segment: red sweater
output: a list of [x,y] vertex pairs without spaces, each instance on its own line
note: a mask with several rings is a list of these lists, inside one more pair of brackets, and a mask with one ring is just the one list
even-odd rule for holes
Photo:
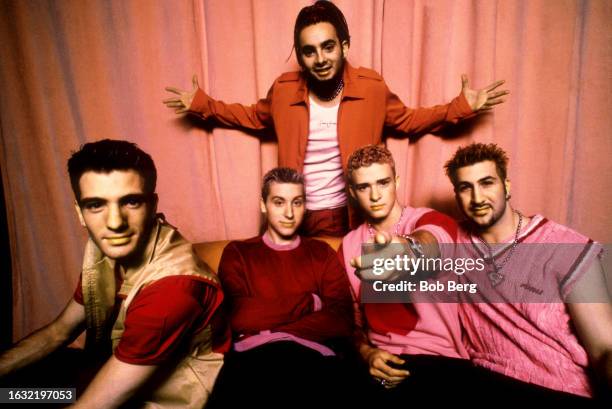
[[[220,260],[219,275],[226,295],[225,302],[234,339],[244,336],[257,334],[261,331],[284,332],[315,342],[323,342],[332,338],[351,336],[353,328],[352,302],[346,273],[336,254],[330,246],[323,242],[314,239],[300,238],[297,247],[290,245],[282,249],[274,249],[265,244],[261,236],[243,241],[234,241],[227,245]],[[322,302],[322,308],[315,311],[313,294],[319,297]]]

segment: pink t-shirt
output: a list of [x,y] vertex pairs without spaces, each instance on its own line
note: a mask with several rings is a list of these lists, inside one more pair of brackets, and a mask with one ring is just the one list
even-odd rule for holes
[[[518,256],[509,258],[501,272],[506,278],[494,288],[503,296],[508,294],[508,300],[515,299],[517,291],[531,291],[520,284],[528,275],[532,283],[556,280],[559,295],[558,302],[536,303],[460,303],[460,316],[465,335],[465,344],[473,363],[510,377],[552,389],[589,397],[592,393],[586,371],[588,364],[587,354],[575,335],[566,306],[560,299],[570,292],[574,283],[596,258],[599,253],[598,245],[591,247],[589,239],[566,227],[537,215],[519,233],[519,244],[536,243],[583,243],[585,251],[580,253],[572,262],[555,263],[550,257],[540,257],[540,261],[528,261]],[[478,239],[460,228],[458,238],[458,243],[478,243]],[[512,243],[513,236],[503,243]]]
[[[359,303],[361,295],[361,281],[355,274],[355,269],[350,266],[350,259],[361,254],[361,245],[371,239],[367,224],[363,224],[343,238],[342,248],[345,264],[355,302],[356,323],[366,326],[369,341],[379,348],[395,354],[416,354],[435,355],[456,358],[467,358],[467,352],[462,344],[457,304],[451,303],[374,304],[369,305],[383,308],[362,308],[367,306]],[[424,230],[430,232],[441,243],[453,243],[456,235],[456,223],[447,216],[427,208],[417,208],[405,207],[398,223],[400,233],[408,234],[416,230]],[[405,322],[396,322],[397,318],[403,314],[407,305],[415,311],[416,323],[412,326],[407,326]]]
[[337,135],[337,121],[339,104],[331,107],[323,107],[318,104],[310,97],[309,114],[309,133],[305,156],[303,172],[305,180],[306,208],[310,210],[317,210],[338,208],[345,205],[347,201],[344,176]]

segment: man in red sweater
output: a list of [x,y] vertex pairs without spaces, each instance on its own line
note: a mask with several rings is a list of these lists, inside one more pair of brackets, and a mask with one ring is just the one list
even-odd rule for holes
[[265,175],[262,188],[261,209],[267,220],[267,227],[263,235],[242,241],[233,241],[224,249],[219,268],[219,276],[226,293],[225,305],[232,332],[233,350],[228,356],[210,401],[210,407],[241,407],[243,403],[253,407],[294,407],[302,405],[317,406],[322,396],[339,395],[338,355],[340,340],[351,336],[353,329],[352,304],[346,273],[335,251],[325,242],[298,236],[297,231],[304,217],[305,201],[303,178],[294,169],[276,168]]

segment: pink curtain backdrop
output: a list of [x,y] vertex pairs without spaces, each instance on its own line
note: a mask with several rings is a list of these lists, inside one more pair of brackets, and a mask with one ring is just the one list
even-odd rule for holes
[[[203,128],[200,122],[178,118],[162,104],[166,84],[189,88],[192,74],[198,74],[201,86],[212,96],[231,102],[251,103],[264,95],[278,74],[298,68],[291,52],[293,24],[298,11],[309,1],[261,0],[125,1],[89,0],[35,1],[7,0],[0,2],[0,153],[10,232],[14,283],[14,334],[16,339],[53,319],[65,305],[76,285],[86,233],[77,221],[65,165],[70,153],[82,143],[102,138],[120,138],[135,141],[155,159],[159,173],[160,210],[192,241],[244,238],[258,233],[258,193],[262,174],[277,163],[275,145],[238,131]],[[447,102],[459,93],[461,73],[466,73],[477,88],[504,78],[511,93],[506,104],[441,138],[429,134],[413,143],[401,138],[388,142],[398,162],[402,202],[455,213],[451,187],[441,168],[457,146],[473,141],[497,142],[511,154],[512,204],[528,214],[541,213],[603,242],[612,242],[612,161],[610,69],[611,1],[501,0],[344,0],[336,2],[345,14],[353,37],[349,57],[352,64],[370,67],[382,73],[391,89],[409,106],[423,106]]]

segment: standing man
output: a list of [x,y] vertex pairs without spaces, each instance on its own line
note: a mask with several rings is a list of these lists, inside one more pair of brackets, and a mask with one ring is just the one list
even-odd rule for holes
[[338,355],[342,337],[348,341],[353,329],[352,303],[345,271],[334,250],[325,242],[298,236],[297,231],[303,219],[305,201],[303,179],[294,169],[276,168],[264,175],[261,200],[261,209],[267,220],[267,228],[263,235],[243,241],[234,241],[227,245],[220,260],[219,275],[227,295],[225,304],[232,331],[233,351],[229,354],[210,402],[211,406],[223,408],[251,406],[256,407],[334,407],[346,398]]
[[426,248],[435,248],[437,254],[426,254],[430,257],[443,256],[447,251],[439,244],[455,242],[457,225],[451,218],[431,209],[404,207],[398,202],[396,194],[399,178],[395,173],[395,164],[390,151],[383,147],[370,145],[354,151],[348,161],[348,181],[351,196],[356,200],[367,221],[346,236],[339,251],[344,260],[356,306],[357,324],[361,331],[357,333],[359,351],[368,368],[371,380],[379,383],[378,387],[371,387],[374,402],[384,402],[392,407],[399,404],[404,405],[412,399],[416,401],[443,402],[451,395],[456,402],[466,397],[460,391],[469,384],[470,365],[462,343],[457,304],[451,303],[418,302],[410,303],[360,303],[366,283],[361,282],[363,265],[360,258],[363,244],[375,242],[375,236],[384,236],[384,242],[409,243],[414,258]]
[[[28,336],[0,356],[0,377],[40,360],[73,341],[83,330],[87,330],[86,349],[106,362],[74,406],[86,408],[116,408],[128,402],[139,406],[158,405],[165,407],[201,408],[205,403],[223,361],[223,355],[213,351],[210,320],[223,298],[217,279],[196,256],[191,245],[177,231],[156,214],[158,198],[155,192],[157,174],[153,160],[133,143],[109,139],[83,145],[67,162],[79,220],[89,233],[80,281],[74,295],[64,310],[53,322]],[[51,368],[60,373],[66,368]]]
[[494,105],[501,103],[508,91],[495,91],[504,81],[498,81],[483,89],[475,90],[469,88],[467,77],[462,76],[462,93],[448,104],[429,108],[412,109],[405,106],[388,88],[381,76],[370,69],[353,67],[346,61],[350,45],[350,36],[344,14],[330,1],[318,1],[301,10],[297,17],[294,30],[294,47],[301,72],[288,72],[277,78],[265,98],[253,105],[227,104],[213,99],[200,89],[194,75],[192,91],[185,91],[169,86],[166,90],[178,95],[163,101],[178,114],[193,113],[205,119],[212,118],[226,126],[257,130],[274,129],[278,142],[279,166],[294,168],[305,175],[306,215],[302,230],[308,235],[328,235],[341,237],[349,230],[348,210],[344,171],[350,153],[367,144],[380,144],[384,127],[408,135],[430,132],[474,114],[492,109]]
[[[447,174],[453,185],[458,205],[466,220],[459,230],[459,242],[464,244],[461,250],[474,259],[480,257],[487,261],[486,275],[477,276],[466,272],[465,279],[479,282],[480,291],[495,302],[468,302],[461,304],[460,315],[468,351],[473,363],[483,369],[479,395],[486,401],[502,397],[506,403],[510,400],[580,403],[580,397],[593,397],[595,380],[601,381],[601,392],[609,394],[612,389],[612,310],[600,261],[601,247],[584,236],[541,215],[527,216],[510,206],[510,182],[507,176],[508,156],[495,144],[474,143],[458,150],[445,166]],[[556,300],[538,298],[550,294],[551,290],[557,293]]]

